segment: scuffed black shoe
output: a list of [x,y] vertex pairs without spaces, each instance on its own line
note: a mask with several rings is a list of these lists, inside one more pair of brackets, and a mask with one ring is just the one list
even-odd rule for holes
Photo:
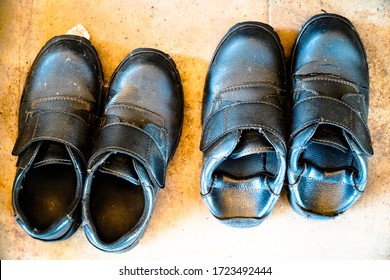
[[101,65],[96,51],[89,41],[82,37],[70,35],[64,35],[52,38],[40,51],[31,68],[25,84],[19,111],[19,134],[12,153],[18,156],[17,171],[13,189],[13,206],[15,219],[28,234],[34,238],[46,241],[65,239],[73,234],[80,224],[81,216],[80,206],[86,166],[89,156],[91,135],[95,128],[102,96],[103,73]]
[[181,132],[183,115],[183,92],[179,73],[176,68],[174,61],[165,53],[154,49],[137,49],[127,56],[115,71],[111,80],[108,91],[108,99],[89,163],[83,198],[83,223],[86,236],[92,245],[103,251],[110,252],[122,252],[130,249],[136,245],[146,230],[154,208],[157,195],[159,190],[164,187],[167,168],[179,142]]
[[349,20],[341,16],[333,14],[321,14],[313,17],[304,25],[298,36],[292,52],[293,106],[291,145],[288,164],[289,198],[292,207],[300,214],[316,218],[334,217],[342,213],[353,205],[362,194],[365,188],[368,174],[367,163],[367,157],[373,154],[367,121],[369,104],[369,75],[366,54],[362,42],[353,26]]
[[286,150],[285,111],[284,107],[286,80],[284,53],[278,36],[269,25],[256,22],[243,22],[232,27],[222,40],[216,50],[209,68],[204,91],[202,119],[203,127],[201,147],[204,156],[201,177],[201,194],[212,214],[221,221],[231,226],[240,227],[247,227],[259,225],[270,213],[279,197],[284,182],[286,167]]

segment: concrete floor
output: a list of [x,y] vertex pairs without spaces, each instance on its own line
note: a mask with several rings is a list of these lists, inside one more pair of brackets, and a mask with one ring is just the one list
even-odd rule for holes
[[[0,259],[125,259],[142,260],[177,259],[220,260],[257,259],[390,259],[390,181],[389,177],[390,161],[390,96],[388,86],[390,58],[390,1],[383,0],[313,1],[273,0],[241,1],[219,1],[215,0],[183,1],[122,0],[112,1],[66,1],[0,0]],[[342,216],[330,221],[309,220],[296,214],[290,207],[284,192],[272,213],[262,225],[250,229],[237,229],[226,227],[213,218],[201,199],[199,181],[202,155],[199,149],[201,130],[200,118],[203,89],[207,68],[215,48],[228,29],[237,22],[251,20],[270,23],[280,35],[287,57],[301,25],[313,15],[323,10],[346,16],[354,23],[367,49],[371,81],[371,97],[369,123],[371,130],[375,154],[369,161],[370,172],[368,185],[362,198]],[[181,141],[176,154],[168,170],[166,188],[160,192],[154,214],[144,237],[136,248],[123,254],[109,254],[101,252],[88,243],[81,228],[68,240],[55,243],[46,243],[32,239],[19,227],[13,218],[11,203],[11,189],[14,178],[16,158],[10,155],[17,133],[17,112],[25,78],[36,55],[47,40],[66,31],[79,23],[83,24],[88,30],[102,62],[106,81],[127,53],[138,47],[154,47],[169,53],[176,62],[182,78],[185,96],[185,118]]]

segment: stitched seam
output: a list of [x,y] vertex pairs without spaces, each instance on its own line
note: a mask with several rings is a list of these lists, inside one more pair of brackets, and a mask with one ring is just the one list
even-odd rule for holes
[[320,96],[318,92],[314,90],[306,89],[307,88],[303,89],[301,85],[298,89],[294,90],[294,94],[297,94],[303,91],[308,92],[306,93],[311,93],[315,95],[316,95],[316,97]]
[[265,187],[264,188],[254,187],[256,188],[246,187],[238,189],[237,186],[233,185],[224,184],[223,186],[217,187],[214,186],[213,188],[218,190],[219,189],[234,189],[238,191],[256,191],[269,190],[269,189]]
[[[237,145],[240,141],[241,137],[241,133],[239,136],[238,134],[237,140],[234,140],[234,142],[226,153],[228,155],[232,153]],[[221,157],[216,157],[211,155],[210,157],[207,157],[206,162],[204,165],[208,165],[212,159],[218,159]],[[236,131],[235,133],[237,133]]]
[[270,98],[272,102],[273,101],[275,101],[271,99],[273,98],[278,99],[278,100],[282,105],[285,102],[286,98],[286,96],[278,94],[269,94],[267,95],[263,97],[262,97],[261,101],[263,102],[267,102],[268,104]]
[[[282,95],[278,94],[269,94],[265,95],[260,101],[237,101],[237,99],[221,98],[219,98],[225,101],[235,101],[239,103],[243,103],[248,102],[246,103],[253,102],[267,102],[263,100],[266,99],[268,99],[273,97],[274,98],[278,98],[278,99],[282,98],[285,99],[286,97]],[[214,101],[216,101],[215,99]]]
[[149,138],[149,140],[147,152],[146,156],[148,160],[149,161],[150,161],[151,143],[152,145],[151,141],[152,143],[152,139]]
[[[234,139],[234,142],[229,148],[227,152],[228,155],[232,153],[239,142],[241,138],[241,134],[240,133],[235,141]],[[203,165],[202,172],[204,172],[206,166],[208,166],[213,159],[221,159],[218,157],[216,157],[212,155],[211,156],[203,157],[206,158],[205,162]],[[213,177],[212,180],[211,185],[207,188],[206,189],[207,193],[205,193],[201,192],[201,195],[204,196],[211,195],[214,189],[214,183],[215,179]],[[205,150],[204,152],[206,156],[207,151]]]
[[[328,120],[322,118],[320,119],[315,119],[309,122],[308,122],[294,130],[292,134],[293,135],[294,135],[301,130],[312,124],[317,123],[323,123],[324,121],[328,121]],[[365,148],[361,141],[357,136],[352,130],[352,129],[344,125],[334,121],[330,121],[331,122],[349,130],[349,134],[350,133],[354,136],[355,140],[359,143],[359,146],[363,146],[364,151],[365,149]],[[300,146],[303,147],[303,146],[304,145]],[[368,131],[367,132],[368,134]]]
[[355,94],[354,92],[353,96],[355,96],[361,99],[363,103],[363,107],[366,108],[367,107],[365,99],[363,95],[361,94]]
[[[245,150],[246,153],[259,152],[266,150],[269,151],[269,149],[273,148],[271,147],[263,147],[261,148],[256,148],[248,150]],[[234,155],[238,155],[242,153],[232,153],[233,157]]]
[[67,112],[61,111],[60,111],[47,110],[43,111],[37,114],[37,118],[41,116],[43,114],[50,113],[57,114],[61,115],[59,114],[64,114],[69,115],[75,117],[83,122],[89,126],[89,124],[81,117],[75,114]]
[[147,110],[143,108],[140,108],[136,106],[132,106],[125,104],[114,104],[106,108],[105,112],[107,113],[108,110],[112,108],[123,108],[131,110],[135,110],[141,112],[141,113],[149,115],[149,116],[157,118],[161,123],[159,124],[164,127],[165,127],[165,122],[163,118],[159,115]]
[[312,138],[314,141],[326,143],[333,144],[341,148],[343,148],[343,150],[346,150],[346,148],[340,144],[330,141],[316,138]]
[[34,139],[37,129],[39,121],[39,114],[37,117],[35,126],[33,132],[31,139]]
[[160,139],[163,138],[163,143],[165,147],[165,156],[164,154],[166,161],[168,158],[168,131],[164,127],[160,127],[152,123],[147,124],[150,126],[152,126],[160,131]]
[[128,149],[122,147],[116,146],[109,146],[105,147],[99,150],[111,150],[115,149],[116,150],[128,152],[137,156],[143,160],[144,161],[146,161],[144,156],[142,156],[138,153]]
[[244,150],[250,152],[252,151],[256,151],[259,150],[259,151],[272,149],[272,147],[259,147],[261,148],[256,148],[248,150]]
[[[102,148],[104,149],[100,149],[101,151],[110,150],[116,150],[128,152],[137,156],[143,161],[147,163],[149,166],[148,161],[144,160],[146,159],[138,153],[128,149],[122,148],[124,147],[113,146],[109,146],[107,147]],[[165,164],[163,164],[163,165],[164,175],[166,170]],[[162,162],[164,163],[164,161]]]
[[227,126],[227,116],[228,118],[227,114],[227,110],[224,109],[223,114],[224,112],[224,132],[226,130]]
[[152,127],[159,129],[157,130],[161,130],[164,134],[168,134],[167,129],[163,127],[161,127],[153,123],[149,123],[148,125],[150,126],[154,126]]
[[[320,80],[327,81],[338,82],[344,84],[345,84],[351,87],[355,90],[355,95],[356,93],[358,97],[361,98],[364,104],[364,107],[367,107],[366,104],[364,96],[360,93],[360,91],[359,87],[355,84],[351,82],[341,80],[337,79],[325,78],[320,78],[310,77],[312,78],[308,78],[296,79],[301,81],[301,83],[298,88],[294,90],[294,94],[297,93],[298,93],[302,90],[303,90],[304,83],[302,82],[307,81],[311,81]],[[308,89],[305,88],[304,90],[311,93],[318,95],[318,92]]]
[[286,91],[282,89],[281,89],[276,86],[272,84],[266,83],[247,83],[249,84],[245,84],[228,87],[221,90],[217,92],[216,98],[217,99],[212,102],[218,106],[219,105],[215,103],[222,101],[220,100],[237,102],[237,100],[233,100],[224,98],[222,96],[223,93],[227,93],[236,91],[244,89],[256,88],[267,87],[265,88],[270,88],[276,91],[278,93]]
[[[222,111],[226,116],[227,118],[227,112],[226,112],[228,108],[233,108],[234,106],[238,106],[244,104],[264,104],[269,105],[276,108],[280,111],[283,112],[283,110],[279,107],[273,104],[266,102],[260,101],[254,101],[250,102],[239,102],[239,103],[227,106],[215,112],[205,120],[205,125],[203,129],[203,133],[207,132],[207,133],[206,137],[202,137],[202,143],[204,143],[204,150],[207,150],[213,142],[219,138],[220,134],[215,137],[212,136],[209,140],[211,133],[211,129],[209,129],[210,124],[211,126],[210,119],[211,119],[215,116]],[[225,134],[233,131],[237,128],[244,126],[251,126],[263,128],[263,127],[274,133],[277,137],[281,139],[283,143],[285,142],[284,137],[275,130],[270,127],[262,125],[256,124],[251,124],[243,123],[232,127],[231,128],[227,130],[226,128],[226,124],[223,125],[225,125],[224,132],[221,134]]]
[[[131,124],[127,123],[124,123],[120,122],[118,123],[114,123],[108,124],[102,127],[99,131],[100,132],[104,130],[105,128],[118,125],[121,126],[123,126],[130,127],[139,131],[143,134],[147,135],[149,140],[152,141],[153,141],[153,137],[147,133],[147,132],[140,128]],[[164,154],[160,147],[159,147],[157,143],[156,142],[157,149],[162,155],[164,158]],[[163,129],[165,128],[160,128]],[[168,143],[168,140],[167,141]],[[164,159],[165,161],[165,158]]]
[[284,109],[281,107],[275,104],[263,101],[262,101],[259,103],[269,105],[274,107],[276,108],[284,114]]
[[74,102],[79,103],[85,106],[88,111],[90,109],[90,105],[89,103],[82,99],[71,97],[66,97],[61,96],[57,97],[50,97],[38,99],[33,101],[32,104],[33,109],[37,104],[45,102],[54,101],[70,101]]
[[228,87],[223,89],[219,91],[219,95],[223,94],[222,93],[234,91],[243,89],[258,88],[264,87],[273,89],[278,92],[285,91],[272,84],[262,83],[247,83],[249,84],[245,84]]
[[[301,141],[300,145],[299,143],[299,148],[298,148],[299,150],[304,149],[304,147],[309,139],[314,135],[315,130],[313,130],[313,132],[309,134],[305,137],[304,141]],[[302,129],[300,128],[293,132],[294,133],[290,136],[290,140],[291,138],[293,142],[294,140],[294,139],[293,135],[297,133],[297,131],[299,131]]]
[[299,131],[308,126],[311,124],[318,123],[323,123],[324,121],[328,121],[332,123],[336,124],[340,126],[348,129],[350,134],[351,133],[354,136],[355,140],[361,145],[359,146],[363,146],[362,142],[360,140],[357,136],[352,130],[350,127],[346,126],[343,124],[333,121],[328,120],[323,118],[319,119],[315,119],[311,121],[306,123],[307,124],[302,125],[296,129],[294,130],[293,135],[294,135]]
[[[46,160],[38,162],[39,164],[40,165],[45,163],[56,162],[62,162],[66,163],[70,162],[71,164],[71,160],[61,159],[63,160],[55,159],[49,159],[51,160]],[[37,164],[36,162],[35,164]]]
[[[82,121],[89,126],[89,124],[84,120],[80,117],[76,115],[70,113],[58,111],[46,111],[39,113],[34,117],[36,117],[36,121],[34,129],[31,138],[18,150],[22,151],[32,142],[30,141],[45,140],[53,140],[57,141],[61,143],[65,143],[70,146],[74,149],[83,157],[83,153],[81,151],[76,145],[81,144],[79,143],[73,144],[72,141],[68,141],[67,139],[63,139],[51,136],[39,136],[37,137],[35,136],[37,131],[38,126],[41,115],[46,113],[65,114],[73,116],[77,118]],[[26,127],[27,123],[27,121],[23,126],[22,130]],[[81,146],[83,146],[82,143]]]
[[349,125],[352,129],[353,123],[353,111],[350,111],[350,121]]
[[[132,150],[122,147],[112,146],[108,146],[114,148],[115,148],[119,150],[124,150],[128,152],[133,153],[139,156],[140,158],[145,159],[147,160],[145,161],[149,161],[150,157],[150,153],[152,142],[151,136],[150,136],[141,129],[137,127],[131,125],[127,123],[114,123],[105,126],[100,130],[103,130],[108,127],[118,125],[123,125],[129,127],[134,128],[140,131],[144,134],[147,134],[148,136],[148,141],[146,154],[143,156],[142,156],[138,153],[137,153]],[[102,149],[107,149],[107,147],[106,147]]]
[[232,99],[224,98],[220,98],[220,100],[227,101],[238,102],[240,102],[236,100],[238,99]]
[[[260,127],[259,125],[247,124],[244,123],[236,126],[234,126],[227,130],[225,129],[223,133],[222,133],[223,135],[234,131],[242,126],[253,126],[262,128],[266,128],[268,130],[272,132],[279,138],[284,142],[283,138],[277,131],[272,128],[265,126],[261,125]],[[210,145],[212,143],[219,138],[221,134],[216,137],[211,138],[207,143],[205,146],[205,148],[208,148]]]
[[[242,127],[242,126],[246,127],[248,126],[252,127],[252,126],[256,128],[265,128],[273,132],[279,136],[281,135],[275,130],[274,129],[267,126],[254,124],[248,123],[250,124],[244,123],[243,123],[235,126],[234,126],[227,130],[226,129],[223,131],[228,132],[230,132],[236,130],[238,128]],[[214,140],[219,137],[213,137]]]
[[108,172],[112,173],[118,176],[123,176],[133,183],[138,181],[131,177],[127,175],[111,169],[101,166],[100,168],[105,171]]
[[212,114],[206,119],[204,123],[206,124],[205,127],[207,127],[210,119],[222,111],[241,105],[246,104],[263,104],[272,106],[276,108],[283,113],[284,113],[283,109],[280,107],[274,104],[268,102],[260,101],[250,101],[248,102],[237,102],[239,103],[229,105],[217,111]]
[[313,99],[322,99],[322,98],[331,100],[339,103],[346,106],[347,107],[356,114],[361,121],[362,121],[364,126],[368,129],[368,127],[364,120],[363,119],[357,111],[353,108],[344,102],[341,101],[330,97],[324,96],[319,97],[315,96],[317,97],[309,97],[302,100],[301,100],[294,105],[293,110],[294,110],[297,105],[305,101]]
[[[83,155],[83,154],[80,149],[79,149],[72,143],[66,140],[55,137],[49,136],[40,136],[36,138],[34,139],[35,138],[31,138],[35,140],[41,140],[39,139],[46,140],[55,140],[61,143],[65,143],[73,148],[81,155]],[[24,148],[28,145],[24,145],[20,150],[24,150]],[[27,144],[31,142],[29,140],[29,142]]]
[[[322,180],[308,176],[303,175],[299,173],[299,174],[294,171],[293,170],[294,175],[300,176],[308,179],[314,181],[324,183],[331,184],[333,185],[340,184],[340,182],[331,182],[323,180]],[[345,185],[355,186],[353,184],[345,183]]]
[[351,82],[343,80],[331,78],[319,77],[310,77],[306,78],[302,78],[301,81],[319,81],[317,80],[324,81],[329,81],[333,82],[340,83],[347,85],[355,89],[356,93],[358,93],[360,92],[358,86],[355,84]]
[[[271,105],[277,106],[276,104],[270,103],[269,103],[269,99],[273,97],[274,98],[278,98],[280,103],[281,102],[283,102],[279,99],[284,98],[285,98],[284,96],[273,94],[274,95],[269,95],[265,96],[260,100],[262,101],[253,101],[253,102],[269,104]],[[238,101],[237,99],[221,98],[220,99],[220,100],[227,101],[235,102],[240,103],[244,103],[242,102],[248,103],[252,101]]]
[[363,104],[364,108],[365,108],[369,107],[366,105],[366,102],[364,96],[361,94],[357,95],[357,96],[362,99]]

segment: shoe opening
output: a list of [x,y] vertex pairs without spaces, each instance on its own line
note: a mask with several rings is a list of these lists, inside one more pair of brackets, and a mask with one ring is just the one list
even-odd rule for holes
[[[133,166],[131,162],[128,158],[114,155],[108,159],[110,167],[106,169],[100,168],[95,174],[91,188],[90,199],[90,203],[89,207],[92,221],[95,227],[100,240],[106,243],[113,243],[132,230],[140,220],[143,214],[145,205],[145,199],[143,190],[140,184]],[[119,170],[126,170],[127,174],[132,176],[132,180],[125,179],[123,175],[120,174]]]
[[40,231],[44,231],[52,225],[65,217],[74,205],[77,186],[76,172],[73,166],[68,152],[63,144],[45,141],[40,146],[38,154],[35,158],[32,166],[27,172],[23,179],[22,188],[19,193],[18,199],[18,203],[22,212],[27,219],[29,226],[34,229]]

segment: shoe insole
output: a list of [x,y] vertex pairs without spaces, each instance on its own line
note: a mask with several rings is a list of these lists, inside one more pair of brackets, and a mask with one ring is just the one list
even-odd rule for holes
[[70,165],[58,164],[50,164],[32,168],[27,172],[20,195],[19,204],[24,214],[27,218],[31,226],[39,230],[44,230],[63,217],[69,212],[72,202],[74,201],[76,189],[76,176],[74,168]]
[[119,177],[109,174],[102,173],[98,171],[94,177],[90,195],[90,205],[91,217],[96,229],[98,235],[101,240],[106,243],[111,243],[116,241],[131,230],[138,222],[143,214],[145,201],[142,186],[135,185]]

